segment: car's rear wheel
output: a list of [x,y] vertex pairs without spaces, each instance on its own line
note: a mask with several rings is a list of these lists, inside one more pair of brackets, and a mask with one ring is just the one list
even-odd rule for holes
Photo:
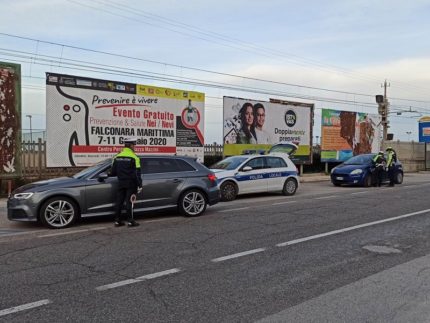
[[396,175],[396,176],[395,180],[396,184],[402,184],[403,182],[403,173],[399,172]]
[[65,197],[53,197],[45,201],[40,210],[40,219],[42,223],[50,228],[56,229],[60,229],[65,228],[72,225],[76,220],[79,215],[78,212],[78,208],[76,204],[72,199]]
[[231,181],[227,181],[222,184],[220,188],[221,196],[221,200],[224,201],[232,201],[235,199],[236,199],[238,193],[238,189],[236,185],[232,182]]
[[372,178],[370,174],[369,174],[367,175],[366,175],[363,181],[363,185],[364,187],[368,187],[372,186]]
[[200,216],[205,210],[207,206],[207,202],[205,196],[200,190],[193,189],[187,191],[181,195],[178,205],[179,211],[183,216],[191,217]]
[[283,195],[289,196],[294,195],[297,189],[298,185],[297,181],[295,179],[291,178],[290,178],[285,181],[282,193],[283,193]]

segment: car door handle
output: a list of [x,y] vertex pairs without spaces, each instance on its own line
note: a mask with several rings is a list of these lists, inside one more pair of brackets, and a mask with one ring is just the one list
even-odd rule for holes
[[180,179],[173,179],[171,182],[175,183],[179,183],[183,181]]

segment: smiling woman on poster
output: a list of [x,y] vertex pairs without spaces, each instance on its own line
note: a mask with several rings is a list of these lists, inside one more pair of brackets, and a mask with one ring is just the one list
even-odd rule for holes
[[237,136],[237,144],[256,144],[257,140],[255,131],[254,118],[254,109],[252,103],[246,102],[242,107],[239,112],[239,117],[241,121],[242,126]]

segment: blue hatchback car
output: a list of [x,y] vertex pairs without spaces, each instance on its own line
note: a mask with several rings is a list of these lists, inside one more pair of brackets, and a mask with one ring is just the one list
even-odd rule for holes
[[[352,157],[346,161],[332,169],[331,174],[331,181],[335,186],[339,186],[342,184],[354,185],[367,187],[372,185],[372,173],[374,169],[374,164],[372,160],[375,154],[360,154]],[[401,163],[397,160],[395,164],[395,183],[400,185],[403,181],[403,168]],[[388,173],[384,171],[383,176],[383,182],[389,182]]]

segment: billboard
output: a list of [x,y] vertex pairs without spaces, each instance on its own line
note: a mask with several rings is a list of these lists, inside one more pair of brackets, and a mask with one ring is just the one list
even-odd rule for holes
[[292,159],[294,163],[303,164],[311,163],[311,159],[313,108],[313,104],[282,101],[271,99],[270,102],[231,97],[223,97],[223,134],[224,156],[238,155],[251,152],[265,152],[269,150],[272,145],[281,142],[288,142],[298,145],[298,149]]
[[136,154],[171,154],[194,156],[203,162],[204,152],[204,93],[121,82],[58,74],[46,73],[47,127],[47,167],[87,166],[112,156],[122,150],[124,137],[137,137]]
[[3,62],[0,62],[0,178],[11,178],[21,176],[21,70],[20,65]]
[[322,109],[321,132],[321,161],[328,162],[337,162],[346,160],[354,155],[369,153],[377,153],[380,149],[382,136],[381,127],[381,119],[379,115],[355,112],[326,109]]
[[419,127],[419,142],[430,142],[430,117],[428,116],[426,116],[421,118],[420,117],[418,125]]

